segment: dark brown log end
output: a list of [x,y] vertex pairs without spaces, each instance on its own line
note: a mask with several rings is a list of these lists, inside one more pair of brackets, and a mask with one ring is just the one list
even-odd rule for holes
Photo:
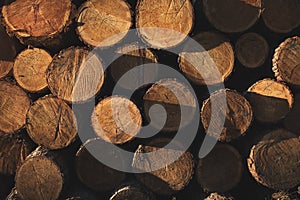
[[[194,163],[192,154],[188,152],[184,152],[176,150],[168,149],[163,149],[153,146],[144,146],[140,145],[138,149],[136,150],[132,165],[134,167],[142,172],[149,171],[148,173],[142,173],[136,174],[136,178],[148,188],[158,194],[167,195],[173,194],[179,191],[184,189],[189,183],[194,173]],[[169,163],[171,158],[177,158],[175,161],[165,165],[163,168],[155,169],[162,163]],[[153,151],[154,154],[145,154]],[[155,153],[159,150],[163,150],[161,152]]]
[[30,48],[21,52],[17,57],[14,64],[13,71],[14,76],[18,84],[24,89],[31,92],[38,92],[44,90],[47,86],[48,85],[46,79],[46,71],[48,67],[52,60],[52,58],[50,54],[44,50],[42,49],[35,48],[31,49]]
[[225,144],[217,144],[211,152],[204,158],[199,160],[197,168],[197,175],[196,173],[198,183],[200,184],[205,191],[218,192],[226,192],[232,189],[237,186],[241,178],[243,171],[243,166],[240,154],[235,148],[229,145]]
[[256,33],[249,33],[242,35],[238,40],[235,47],[235,52],[238,59],[242,65],[248,68],[256,68],[262,66],[265,62],[269,54],[269,46],[266,40],[260,35]]
[[254,116],[257,121],[265,123],[275,123],[279,121],[285,117],[289,112],[292,107],[293,103],[293,96],[289,88],[283,83],[270,79],[264,79],[257,82],[248,89],[248,99],[252,107]]
[[271,30],[278,33],[287,33],[298,27],[300,24],[300,20],[298,16],[300,11],[300,2],[296,0],[288,0],[284,1],[278,0],[263,0],[263,5],[264,9],[262,15],[262,17],[266,26]]
[[70,107],[62,100],[58,99],[54,97],[43,97],[35,102],[31,107],[27,115],[27,122],[26,127],[29,135],[36,144],[42,145],[50,149],[58,149],[66,147],[70,145],[74,141],[77,134],[77,125],[75,116]]
[[34,149],[34,145],[29,141],[21,136],[16,134],[10,134],[12,135],[7,135],[0,137],[0,172],[1,174],[10,175],[14,175],[16,171],[17,168]]
[[17,191],[21,199],[26,199],[39,200],[43,199],[54,200],[58,199],[63,187],[64,181],[64,176],[59,166],[56,162],[45,155],[41,153],[40,155],[39,153],[34,156],[29,156],[23,164],[18,168],[15,179]]
[[261,8],[262,4],[261,0],[226,0],[222,1],[216,0],[204,0],[203,3],[204,8],[204,12],[206,16],[212,25],[219,30],[223,32],[233,33],[236,32],[242,32],[248,29],[253,25],[254,25],[259,18],[261,14]]
[[80,181],[90,188],[96,191],[109,191],[113,189],[117,186],[121,184],[121,183],[126,177],[125,173],[118,171],[107,166],[93,156],[89,151],[90,148],[95,152],[104,152],[108,155],[113,155],[112,159],[119,160],[118,166],[122,165],[122,159],[118,153],[119,152],[108,152],[108,148],[106,150],[101,139],[92,139],[85,143],[76,154],[76,171]]
[[29,109],[30,105],[30,100],[26,93],[19,87],[13,84],[9,83],[5,81],[0,81],[0,132],[7,134],[11,133],[18,130],[24,126],[26,122],[26,115]]
[[125,0],[120,0],[114,1],[106,0],[87,0],[79,9],[77,18],[77,22],[79,25],[77,28],[77,32],[83,42],[91,46],[96,47],[108,47],[113,45],[117,43],[124,38],[126,34],[129,30],[132,24],[132,19],[130,7]]
[[150,67],[139,69],[135,68],[135,67],[146,64],[153,63],[157,63],[157,59],[153,52],[150,49],[142,47],[137,43],[131,43],[121,47],[116,50],[116,52],[119,57],[109,66],[112,79],[117,83],[124,74],[131,70],[138,70],[133,72],[124,82],[118,83],[120,87],[130,90],[131,89],[136,89],[136,85],[137,86],[143,85],[144,82],[149,82],[154,81],[158,74],[158,70]]
[[[184,74],[196,84],[205,85],[211,85],[220,83],[226,80],[231,74],[233,70],[234,66],[234,53],[233,48],[229,40],[222,35],[214,32],[204,32],[192,38],[199,43],[206,51],[202,51],[198,52],[194,51],[182,52],[179,56],[179,64],[180,68]],[[187,49],[191,47],[188,46]],[[205,63],[205,65],[202,64]]]
[[115,96],[111,96],[106,98],[99,102],[97,106],[96,106],[92,115],[92,125],[94,130],[99,137],[108,142],[116,144],[122,144],[134,139],[134,138],[139,132],[141,128],[142,122],[142,118],[139,110],[135,104],[127,98]]
[[84,48],[78,47],[70,47],[59,52],[54,58],[47,71],[47,80],[49,88],[54,95],[69,102],[77,103],[80,102],[84,102],[90,99],[99,92],[103,84],[104,80],[104,74],[102,62],[97,56],[93,54],[89,54],[89,51]]
[[285,40],[275,51],[275,53],[273,59],[273,70],[278,80],[282,80],[289,83],[293,85],[299,86],[300,84],[300,53],[300,37],[296,36],[295,36]]
[[294,99],[294,103],[292,108],[289,113],[288,113],[284,119],[284,127],[292,132],[300,135],[300,125],[299,121],[300,113],[300,94],[296,94],[295,98]]
[[[179,81],[175,79],[162,79],[154,84],[146,93],[143,98],[144,102],[144,110],[146,114],[147,121],[151,122],[154,128],[162,128],[163,131],[175,132],[178,130],[179,126],[183,127],[188,125],[193,120],[196,113],[196,107],[197,103],[195,98],[189,87]],[[150,120],[150,111],[153,105],[157,104],[163,106],[167,115],[166,123],[162,124],[163,120],[161,116],[157,112],[154,113],[155,117],[154,115]]]
[[17,53],[16,46],[13,39],[10,38],[6,33],[4,29],[5,28],[0,27],[0,42],[1,46],[0,51],[0,79],[8,75],[12,69],[13,67],[14,60],[16,56]]
[[296,186],[300,183],[300,173],[299,169],[300,149],[300,138],[287,131],[283,129],[279,129],[266,134],[260,142],[252,147],[248,160],[248,166],[251,173],[255,180],[267,187],[278,190],[283,190],[292,188]]
[[[219,141],[226,142],[236,139],[241,136],[245,134],[252,122],[253,116],[252,109],[249,102],[242,95],[237,92],[232,90],[226,89],[227,90],[222,90],[212,94],[210,98],[204,101],[201,111],[201,120],[204,128],[208,134],[213,137],[217,137]],[[224,95],[224,91],[226,95],[226,103],[227,101],[226,111],[222,110],[221,109],[220,113],[226,113],[225,119],[225,123],[215,114],[216,119],[211,119],[213,115],[211,105],[212,103],[217,104],[219,100]],[[218,127],[223,127],[221,134],[215,131],[220,129]],[[211,131],[207,132],[209,127]]]
[[191,31],[193,26],[194,13],[192,4],[191,4],[190,0],[161,0],[158,2],[154,3],[150,0],[139,0],[137,4],[136,10],[136,27],[139,28],[139,34],[143,41],[149,45],[154,48],[167,48],[175,46],[182,42],[188,35]]
[[109,199],[110,200],[122,200],[126,199],[135,200],[154,200],[156,199],[152,195],[147,192],[144,191],[144,190],[134,186],[126,186],[117,190]]
[[8,32],[15,35],[22,43],[27,44],[36,44],[43,45],[43,43],[48,42],[57,38],[65,29],[71,22],[72,18],[73,6],[70,0],[42,0],[37,2],[33,2],[29,0],[17,0],[12,2],[7,0],[5,4],[2,9],[2,13],[6,27]]

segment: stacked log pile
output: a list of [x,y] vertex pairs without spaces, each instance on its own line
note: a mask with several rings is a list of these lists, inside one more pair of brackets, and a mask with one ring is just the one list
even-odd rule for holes
[[[15,200],[93,200],[97,199],[118,200],[126,199],[165,200],[235,199],[239,200],[256,199],[300,199],[300,0],[89,0],[1,0],[0,5],[1,12],[0,29],[0,199]],[[194,137],[189,128],[198,125],[193,141],[189,145],[175,136],[180,129],[184,129],[184,138]],[[215,142],[214,147],[204,157],[198,156],[203,142],[207,140]],[[117,164],[115,168],[101,161],[92,152],[103,152]],[[160,69],[161,65],[167,65],[182,78],[174,77]],[[201,45],[202,49],[193,48],[190,44],[191,39]],[[157,133],[144,138],[143,130],[150,130]],[[210,62],[214,65],[217,75],[210,70]],[[124,157],[123,151],[130,152],[132,157]],[[123,75],[128,73],[129,77],[122,82]],[[216,104],[218,109],[215,114],[212,104]],[[146,67],[131,73],[138,66]],[[123,94],[115,94],[115,87]],[[171,143],[165,151],[158,151]],[[175,156],[173,163],[167,161]],[[110,144],[119,150],[110,149]],[[134,169],[135,174],[125,169]],[[167,163],[159,168],[162,161]]]

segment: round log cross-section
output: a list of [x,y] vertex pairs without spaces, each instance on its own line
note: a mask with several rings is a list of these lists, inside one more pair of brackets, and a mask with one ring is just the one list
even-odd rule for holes
[[260,142],[252,147],[248,160],[248,166],[251,173],[255,180],[267,187],[277,190],[287,190],[299,185],[300,181],[299,161],[300,157],[300,138],[287,131],[283,129],[279,129],[266,134]]
[[238,59],[242,65],[248,68],[254,68],[259,67],[264,64],[269,54],[269,46],[266,40],[261,36],[256,33],[249,33],[242,35],[238,40],[235,47],[235,52]]
[[129,30],[132,24],[132,20],[130,7],[125,0],[87,0],[79,9],[77,20],[78,26],[77,31],[82,41],[87,44],[94,47],[108,47],[113,45],[117,43],[122,39],[123,39]]
[[[219,99],[224,91],[224,90],[218,91],[212,94],[210,98],[204,101],[201,111],[201,120],[205,130],[208,131],[209,125],[213,126],[213,131],[206,133],[213,137],[218,137],[217,140],[224,142],[228,142],[234,139],[236,139],[242,135],[244,135],[250,126],[252,121],[253,115],[251,106],[247,99],[235,91],[226,89],[226,100],[227,102],[226,111],[220,111],[220,113],[225,114],[225,124],[221,119],[217,117],[215,119],[211,119],[213,115],[212,114],[211,106],[212,102],[217,104]],[[218,130],[217,126],[218,127],[223,126],[223,122],[224,126],[222,130],[221,134],[214,130]]]
[[56,55],[54,57],[51,63],[48,68],[47,73],[47,78],[48,86],[52,93],[59,98],[71,103],[77,103],[84,102],[90,99],[96,95],[102,87],[104,80],[104,74],[103,65],[101,59],[97,56],[84,48],[80,47],[70,47],[61,51]]
[[46,75],[46,71],[50,63],[51,63],[52,59],[51,55],[44,50],[42,49],[35,48],[31,49],[27,49],[21,52],[17,57],[14,64],[13,70],[14,76],[18,84],[23,88],[28,91],[33,92],[37,92],[41,91],[47,87]]
[[182,42],[187,36],[191,32],[193,25],[194,13],[192,5],[190,0],[159,0],[154,3],[150,0],[139,0],[137,4],[136,10],[136,26],[138,29],[139,34],[143,41],[151,46],[151,47],[160,49],[161,48],[167,48],[175,46]]
[[252,107],[254,116],[257,121],[265,123],[275,123],[279,121],[285,117],[289,112],[292,107],[293,103],[293,96],[290,89],[283,83],[270,79],[264,79],[257,82],[251,86],[248,90],[248,99]]
[[231,74],[233,70],[234,66],[234,53],[233,48],[231,44],[227,38],[220,34],[213,32],[205,32],[197,35],[193,38],[196,41],[203,47],[203,50],[199,49],[193,49],[193,47],[187,46],[184,51],[179,54],[179,60],[178,60],[181,71],[191,80],[195,83],[201,85],[211,85],[220,83],[226,80]]
[[242,32],[248,29],[253,25],[254,25],[259,18],[261,14],[262,10],[262,0],[221,0],[223,1],[215,0],[204,0],[203,3],[204,8],[204,12],[212,25],[219,30],[223,32],[233,33],[236,32]]
[[49,44],[55,40],[57,40],[70,24],[72,20],[73,16],[74,8],[72,4],[71,0],[42,0],[33,2],[29,0],[18,0],[14,1],[6,0],[6,4],[3,6],[2,11],[3,19],[6,26],[8,32],[14,34],[21,42],[26,44],[41,45]]
[[77,134],[77,126],[75,116],[70,107],[62,100],[52,97],[44,97],[39,99],[33,104],[28,112],[27,117],[27,122],[26,127],[29,135],[36,144],[42,145],[50,149],[58,149],[66,147],[72,142],[74,141]]
[[196,172],[197,181],[202,187],[205,191],[226,192],[232,189],[237,186],[242,176],[243,170],[243,166],[241,157],[239,153],[236,149],[229,145],[225,144],[217,144],[211,152],[204,158],[199,160],[197,168],[197,174]]
[[287,33],[298,27],[300,24],[300,20],[298,16],[300,11],[300,2],[297,0],[284,0],[286,1],[278,0],[263,0],[263,4],[264,10],[262,14],[262,17],[265,24],[269,29],[275,32],[280,33]]
[[106,98],[99,102],[97,106],[96,106],[92,115],[92,125],[97,135],[104,140],[116,144],[122,144],[134,139],[134,138],[139,132],[141,128],[142,122],[142,118],[139,110],[135,104],[127,98],[115,96],[111,96]]
[[280,45],[275,51],[275,53],[273,59],[273,70],[278,80],[282,80],[288,83],[296,86],[300,86],[300,37],[296,36],[289,38],[284,41]]

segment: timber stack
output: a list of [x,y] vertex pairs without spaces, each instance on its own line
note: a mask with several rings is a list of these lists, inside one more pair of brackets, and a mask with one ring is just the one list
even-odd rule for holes
[[195,200],[300,199],[300,7],[300,0],[105,0],[1,0],[0,5],[1,14],[0,27],[0,199],[15,200],[141,200]]

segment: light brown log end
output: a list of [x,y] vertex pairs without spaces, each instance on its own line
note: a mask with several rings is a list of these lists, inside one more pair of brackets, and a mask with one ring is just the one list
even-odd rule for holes
[[107,0],[89,0],[82,5],[79,9],[77,19],[77,23],[80,24],[77,28],[77,32],[83,42],[91,46],[96,47],[108,47],[113,45],[117,43],[122,39],[123,39],[129,30],[132,24],[132,20],[130,7],[125,0],[120,0],[113,1]]
[[139,0],[137,4],[136,11],[137,9],[136,18],[136,27],[139,28],[138,32],[143,41],[149,45],[154,48],[167,48],[175,46],[182,42],[189,34],[191,32],[193,25],[194,14],[193,7],[190,0],[159,0],[154,3],[150,0]]
[[30,43],[35,44],[41,44],[48,40],[52,40],[62,33],[65,29],[71,22],[72,18],[73,6],[71,0],[42,0],[37,2],[33,2],[29,0],[18,0],[11,2],[7,0],[2,9],[2,13],[6,27],[8,32],[16,36],[21,42],[26,44]]
[[122,144],[134,139],[134,138],[139,132],[141,128],[142,122],[142,118],[139,110],[135,104],[127,98],[116,96],[112,96],[106,98],[99,102],[97,106],[96,106],[92,115],[92,125],[94,130],[99,137],[108,142],[116,144]]
[[50,54],[44,50],[42,49],[35,48],[31,49],[30,48],[21,52],[17,57],[14,64],[13,71],[14,76],[18,84],[24,89],[30,92],[38,92],[44,90],[47,86],[48,85],[46,79],[46,71],[48,67],[52,60],[52,58]]
[[50,149],[60,149],[68,146],[74,141],[77,134],[77,124],[75,116],[70,107],[62,100],[58,99],[54,97],[44,97],[37,100],[31,107],[27,115],[27,122],[26,127],[29,135],[36,144],[42,145]]
[[104,81],[104,74],[103,65],[101,59],[97,55],[90,53],[87,49],[80,47],[72,47],[63,50],[54,56],[53,60],[49,66],[47,72],[47,80],[49,88],[54,95],[68,102],[73,103],[77,103],[84,102],[94,97],[98,93],[102,86]]
[[229,40],[222,35],[214,32],[204,32],[192,38],[199,43],[204,49],[203,51],[198,50],[198,52],[194,50],[188,50],[190,47],[185,48],[189,51],[180,53],[179,58],[179,65],[182,72],[191,80],[195,83],[201,85],[211,85],[220,83],[226,80],[231,74],[233,70],[234,66],[234,53],[233,48]]

